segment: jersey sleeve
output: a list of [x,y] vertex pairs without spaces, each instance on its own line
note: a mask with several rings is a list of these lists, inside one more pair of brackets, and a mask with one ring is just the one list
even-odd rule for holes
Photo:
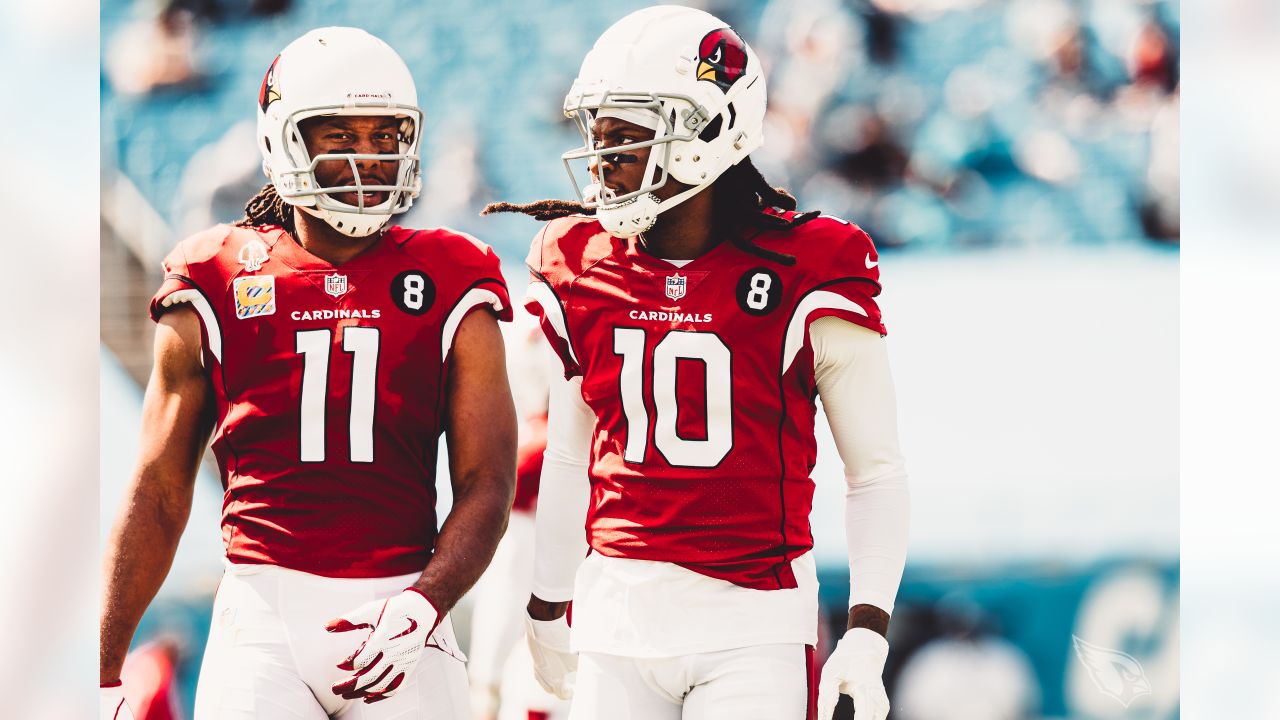
[[463,235],[470,249],[454,263],[458,272],[470,273],[469,281],[446,316],[442,330],[442,357],[447,357],[458,328],[467,315],[476,310],[487,309],[495,315],[499,321],[508,322],[514,318],[508,289],[501,271],[499,258],[491,247],[468,235]]
[[477,282],[476,287],[481,287],[493,294],[497,302],[488,302],[489,307],[501,322],[511,322],[513,318],[513,310],[508,288],[501,272],[501,260],[491,247],[484,245],[484,258],[481,264],[481,271],[480,278]]
[[168,310],[183,301],[179,298],[174,298],[173,294],[191,290],[198,290],[198,286],[192,276],[193,272],[187,257],[187,248],[188,242],[184,241],[173,248],[162,261],[163,279],[160,286],[152,297],[149,304],[149,314],[153,321],[157,321]]
[[582,373],[570,336],[565,302],[574,275],[562,241],[565,224],[561,221],[553,221],[546,224],[534,239],[526,262],[531,274],[524,306],[538,321],[542,331],[561,362],[566,380]]
[[164,280],[149,302],[149,316],[157,323],[167,311],[186,304],[196,311],[201,323],[203,351],[220,364],[222,357],[222,340],[221,325],[212,301],[223,282],[223,272],[219,267],[217,257],[228,235],[226,226],[218,226],[180,242],[162,261]]
[[836,317],[884,335],[887,333],[878,304],[874,299],[881,291],[878,254],[870,237],[857,225],[823,215],[808,223],[806,245],[812,251],[807,260],[804,287],[786,331],[784,362],[788,369],[801,348],[810,345],[809,333],[812,323],[822,317]]

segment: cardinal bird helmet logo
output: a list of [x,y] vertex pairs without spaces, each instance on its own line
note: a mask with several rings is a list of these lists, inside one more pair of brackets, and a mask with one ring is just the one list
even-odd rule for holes
[[699,43],[697,79],[713,82],[723,91],[727,92],[730,86],[745,74],[747,62],[746,46],[742,39],[729,26],[708,32]]
[[265,75],[260,89],[259,100],[259,104],[262,111],[265,112],[268,106],[273,102],[281,99],[278,82],[276,76],[276,69],[280,56],[277,55]]
[[1151,686],[1140,663],[1133,657],[1123,652],[1091,644],[1074,635],[1072,639],[1077,656],[1082,664],[1088,669],[1091,680],[1100,691],[1116,700],[1126,708],[1139,697],[1151,694]]

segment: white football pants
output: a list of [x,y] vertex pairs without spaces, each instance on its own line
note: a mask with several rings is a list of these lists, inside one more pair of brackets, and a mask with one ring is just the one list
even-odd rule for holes
[[809,717],[811,650],[802,644],[776,644],[666,658],[635,658],[581,652],[569,720],[805,720]]
[[359,700],[345,700],[331,691],[331,686],[352,674],[336,667],[368,636],[366,630],[330,634],[325,630],[326,622],[366,602],[395,595],[411,584],[418,575],[368,579],[328,578],[270,565],[229,564],[215,597],[212,624],[197,687],[194,720],[396,720],[469,720],[469,699],[464,657],[457,645],[448,615],[441,622],[429,641],[442,649],[428,647],[417,667],[392,697],[368,705]]

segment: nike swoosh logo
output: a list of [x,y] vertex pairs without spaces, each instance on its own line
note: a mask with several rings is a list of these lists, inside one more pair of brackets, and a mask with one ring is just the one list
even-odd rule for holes
[[865,265],[867,269],[872,269],[878,265],[878,261],[872,261],[870,254],[867,254],[865,260]]
[[409,622],[409,626],[407,630],[390,638],[391,639],[395,639],[407,636],[413,633],[418,627],[418,623],[412,618],[407,618]]

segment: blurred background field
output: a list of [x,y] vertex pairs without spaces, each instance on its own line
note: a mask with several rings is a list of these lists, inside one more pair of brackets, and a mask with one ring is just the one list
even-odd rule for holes
[[[1178,191],[1179,4],[1122,0],[772,0],[699,4],[734,25],[763,58],[770,84],[770,118],[758,163],[772,183],[793,189],[802,203],[862,224],[883,249],[884,308],[900,401],[900,422],[913,485],[912,549],[895,619],[889,678],[895,718],[940,719],[1178,717]],[[644,2],[351,3],[310,0],[103,1],[101,8],[102,274],[101,533],[105,533],[131,469],[151,333],[144,303],[159,281],[159,258],[184,235],[240,216],[243,203],[264,182],[253,138],[254,102],[263,73],[281,47],[313,26],[356,25],[387,39],[413,70],[427,117],[423,196],[401,225],[446,225],[471,232],[498,249],[514,292],[525,285],[520,263],[538,224],[523,217],[478,218],[485,202],[572,196],[558,156],[579,140],[558,109],[584,52],[607,25]],[[187,716],[220,564],[218,481],[206,474],[173,573],[139,633],[138,646],[161,639],[175,661],[178,713]],[[848,590],[840,515],[840,466],[822,429],[814,522],[825,603],[836,626]],[[1076,650],[1072,635],[1138,662],[1151,690],[1123,705],[1092,672]]]

